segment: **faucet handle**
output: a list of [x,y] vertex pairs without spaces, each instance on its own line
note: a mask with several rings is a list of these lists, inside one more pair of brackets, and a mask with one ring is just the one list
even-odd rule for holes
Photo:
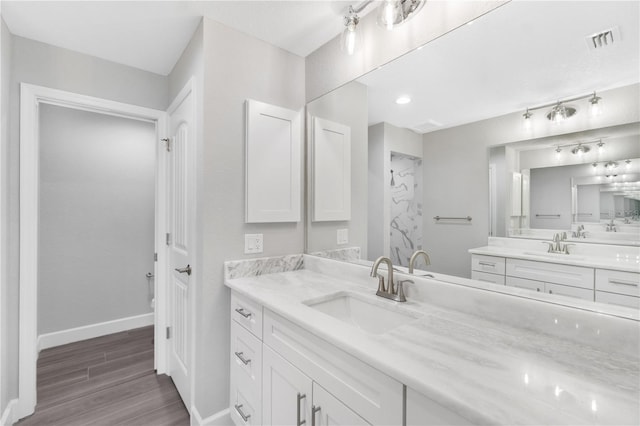
[[378,284],[378,292],[385,292],[386,290],[384,281],[384,277],[381,275],[377,275],[379,283]]
[[553,252],[554,247],[554,243],[553,242],[543,241],[540,243],[547,244],[548,246],[548,250],[546,251],[550,253]]
[[405,283],[415,283],[411,280],[399,280],[397,284],[397,292],[396,292],[394,300],[398,301],[399,302],[406,302],[406,297],[404,293],[404,289],[403,288]]
[[565,243],[563,247],[563,253],[566,254],[571,254],[569,250],[569,246],[575,246],[575,244],[571,243]]

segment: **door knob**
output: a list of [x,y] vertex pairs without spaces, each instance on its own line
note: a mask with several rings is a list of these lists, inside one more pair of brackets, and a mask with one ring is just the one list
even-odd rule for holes
[[176,271],[180,273],[185,273],[190,276],[192,271],[190,265],[188,265],[184,268],[175,268],[175,272]]

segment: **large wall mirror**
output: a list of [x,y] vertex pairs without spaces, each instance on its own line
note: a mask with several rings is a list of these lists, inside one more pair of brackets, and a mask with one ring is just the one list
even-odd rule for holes
[[[592,163],[616,162],[622,170],[630,159],[635,168],[640,165],[639,138],[639,5],[635,2],[554,2],[512,1],[394,61],[307,104],[307,124],[318,118],[350,128],[350,220],[322,221],[307,215],[307,252],[355,262],[370,262],[382,254],[391,257],[395,265],[407,266],[409,256],[417,249],[425,249],[432,258],[428,271],[470,278],[470,248],[486,245],[488,235],[514,236],[554,229],[574,230],[578,222],[595,236],[599,231],[588,226],[601,226],[602,212],[610,212],[616,218],[639,222],[628,212],[637,208],[637,199],[630,184],[627,196],[604,185],[587,187],[586,178],[594,176],[593,171],[565,170],[567,184],[552,206],[538,204],[548,199],[539,195],[551,189],[542,186],[559,166],[593,168]],[[527,108],[595,92],[602,98],[604,109],[600,116],[588,116],[588,98],[573,103],[578,113],[561,124],[552,124],[546,117],[548,108],[534,111],[533,128],[525,129],[521,119]],[[556,160],[555,149],[563,145],[563,155],[580,142],[588,144],[591,152],[581,160]],[[589,36],[611,28],[615,37],[613,45],[590,47]],[[518,172],[520,200],[515,201],[507,177],[510,172]],[[501,163],[502,180],[490,182],[490,165]],[[561,214],[563,223],[553,220],[535,221],[536,214]],[[321,171],[340,182],[342,166]],[[308,174],[308,195],[313,198],[313,177]],[[508,210],[517,203],[520,213],[514,217]],[[605,141],[605,151],[598,153],[597,140]],[[587,206],[587,200],[597,198],[598,206]],[[310,148],[313,135],[308,134]]]

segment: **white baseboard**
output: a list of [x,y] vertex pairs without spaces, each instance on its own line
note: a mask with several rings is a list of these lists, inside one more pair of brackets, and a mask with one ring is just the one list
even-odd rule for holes
[[9,402],[4,410],[0,419],[0,426],[10,426],[14,424],[15,418],[15,409],[17,408],[18,400],[14,399]]
[[154,324],[154,312],[95,324],[44,334],[38,336],[37,346],[38,351],[49,348],[75,342],[106,335],[137,328],[152,325]]
[[191,426],[233,426],[234,424],[230,416],[229,407],[212,415],[204,419],[201,416],[195,406],[192,406],[191,413]]

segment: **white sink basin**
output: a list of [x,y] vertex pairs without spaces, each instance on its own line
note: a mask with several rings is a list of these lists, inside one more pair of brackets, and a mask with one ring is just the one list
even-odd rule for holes
[[570,254],[560,253],[538,252],[530,251],[532,252],[524,252],[524,254],[529,255],[538,256],[556,259],[577,260],[584,260],[584,257]]
[[422,314],[411,312],[397,306],[392,302],[385,300],[376,300],[372,297],[371,299],[350,292],[341,292],[304,302],[305,305],[362,330],[374,334],[381,334],[401,325],[408,323],[422,316]]

